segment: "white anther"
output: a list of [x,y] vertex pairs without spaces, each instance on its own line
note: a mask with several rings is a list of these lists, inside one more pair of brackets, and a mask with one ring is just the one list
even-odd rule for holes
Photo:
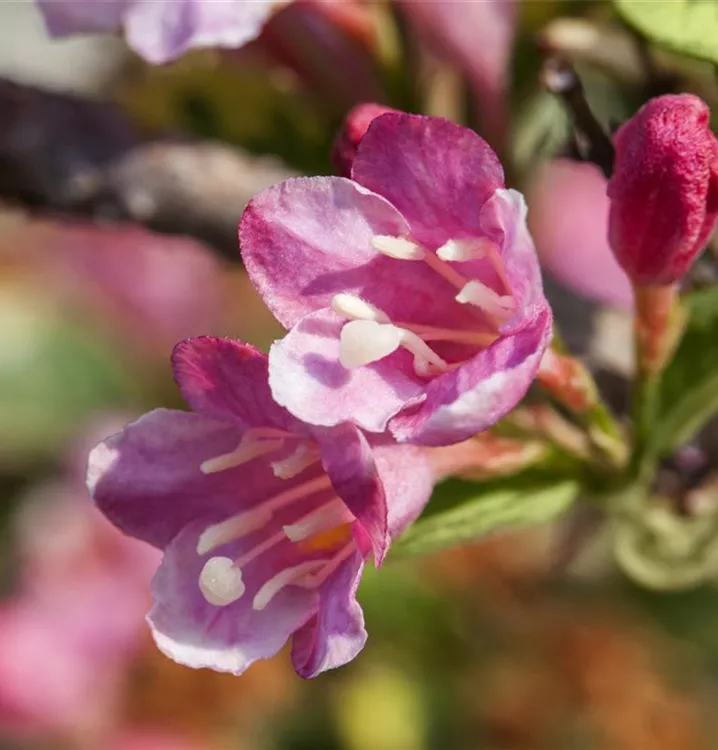
[[222,522],[207,527],[198,538],[197,551],[198,555],[204,555],[221,546],[244,537],[251,533],[264,527],[271,519],[273,514],[271,510],[266,510],[260,506],[254,510],[240,513],[233,516]]
[[290,479],[298,475],[318,460],[320,455],[316,447],[308,442],[301,442],[291,455],[281,460],[275,461],[271,463],[272,469],[275,476],[281,479]]
[[246,588],[242,578],[241,570],[236,566],[230,558],[224,557],[213,557],[206,562],[199,576],[199,587],[207,602],[218,607],[228,605],[241,598]]
[[390,319],[385,313],[378,308],[356,296],[348,293],[339,293],[333,297],[331,304],[332,309],[336,312],[352,320],[368,320],[383,323],[389,323]]
[[455,298],[459,303],[473,305],[480,308],[493,317],[502,322],[507,320],[516,312],[516,304],[513,297],[507,295],[501,296],[480,281],[472,280],[466,284]]
[[205,474],[212,474],[244,464],[258,457],[274,451],[281,447],[284,439],[261,439],[247,432],[236,449],[228,453],[204,461],[200,466],[200,470]]
[[316,509],[295,523],[283,527],[284,532],[289,540],[293,542],[299,542],[316,534],[336,527],[351,521],[353,517],[342,501],[335,499]]
[[302,578],[322,568],[329,561],[325,560],[312,560],[283,570],[267,581],[259,590],[255,596],[252,603],[252,608],[256,611],[260,611],[266,608],[274,597],[285,587],[298,579]]
[[382,254],[395,259],[415,261],[424,259],[425,253],[424,249],[418,244],[405,238],[385,235],[376,235],[370,241],[372,246]]
[[340,337],[340,350],[339,359],[341,364],[348,369],[357,368],[379,360],[393,353],[402,343],[403,330],[393,325],[366,320],[353,320],[343,326]]
[[464,238],[462,239],[451,239],[436,251],[437,256],[442,260],[447,261],[458,262],[482,259],[486,257],[489,249],[494,246],[493,242],[487,238]]

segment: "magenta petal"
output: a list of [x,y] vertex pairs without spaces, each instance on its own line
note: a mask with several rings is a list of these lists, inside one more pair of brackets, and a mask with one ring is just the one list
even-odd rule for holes
[[242,217],[239,233],[242,256],[251,279],[272,312],[285,327],[289,328],[305,315],[328,306],[336,293],[360,289],[368,283],[376,268],[365,268],[372,261],[391,265],[391,270],[396,271],[395,262],[380,256],[369,243],[374,235],[404,235],[408,228],[403,219],[387,201],[344,178],[334,177],[293,178],[262,192],[249,203]]
[[482,204],[504,185],[503,171],[498,158],[485,141],[473,131],[440,118],[399,113],[381,115],[372,122],[359,147],[352,171],[352,178],[368,189],[383,196],[397,208],[409,223],[414,238],[434,249],[452,238],[482,235],[479,214]]
[[367,638],[362,610],[356,600],[356,593],[363,570],[363,561],[360,554],[356,553],[341,565],[320,590],[318,614],[294,634],[291,657],[296,671],[302,678],[311,678],[327,670],[339,667],[354,659],[364,646]]
[[241,674],[256,660],[271,657],[281,649],[292,634],[309,620],[317,610],[318,595],[316,591],[289,585],[275,595],[265,610],[254,610],[252,606],[253,597],[262,584],[278,572],[275,555],[262,556],[243,571],[247,591],[238,601],[223,607],[215,607],[207,602],[199,589],[198,579],[206,559],[196,554],[198,536],[204,528],[202,524],[194,524],[184,529],[167,548],[163,562],[153,581],[152,588],[155,603],[148,617],[157,646],[169,657],[182,664],[196,668],[206,667],[219,671]]
[[314,431],[314,436],[320,445],[323,466],[330,478],[335,490],[370,537],[376,565],[380,565],[387,551],[389,543],[389,536],[387,512],[387,501],[370,446],[363,434],[353,425],[346,424],[331,428],[319,428]]
[[172,356],[172,362],[176,382],[185,400],[193,410],[208,417],[236,423],[243,427],[262,426],[272,426],[281,429],[288,429],[297,424],[287,412],[276,404],[271,395],[268,383],[268,365],[267,356],[252,346],[232,339],[207,336],[186,339],[175,346]]
[[94,500],[102,512],[123,531],[158,547],[164,547],[189,522],[199,517],[218,518],[230,516],[257,498],[271,494],[272,484],[280,488],[282,480],[275,479],[268,466],[243,466],[209,475],[202,474],[200,467],[204,460],[232,451],[238,444],[243,432],[234,425],[215,421],[198,414],[159,409],[149,413],[94,448],[89,457],[88,470],[88,485]]
[[434,475],[427,454],[427,449],[410,445],[398,445],[385,438],[380,438],[380,442],[372,444],[373,457],[385,492],[388,512],[388,523],[390,536],[393,541],[420,515],[432,495],[434,483]]
[[339,362],[339,335],[345,320],[330,310],[321,310],[300,320],[282,340],[274,343],[269,354],[270,385],[274,399],[299,419],[314,425],[330,427],[349,421],[370,432],[383,432],[389,419],[407,404],[422,397],[424,384],[404,373],[400,366],[404,352],[397,352],[374,364],[352,370],[345,369]]
[[551,313],[547,306],[534,324],[512,335],[503,337],[456,370],[443,375],[428,383],[426,401],[412,413],[400,414],[391,420],[390,431],[398,441],[426,445],[446,445],[464,440],[496,423],[516,406],[523,397],[534,379],[542,356],[551,338]]

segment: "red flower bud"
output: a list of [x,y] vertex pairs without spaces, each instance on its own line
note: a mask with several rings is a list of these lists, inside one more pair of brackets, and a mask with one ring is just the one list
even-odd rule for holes
[[380,115],[398,111],[392,108],[383,105],[372,103],[363,103],[353,108],[346,117],[343,125],[334,142],[332,155],[333,163],[338,174],[347,177],[351,177],[351,170],[359,144],[373,120]]
[[619,263],[637,285],[660,285],[674,282],[683,276],[699,253],[704,249],[718,216],[718,142],[709,128],[709,109],[702,100],[691,94],[661,96],[651,100],[615,133],[614,140],[616,154],[613,174],[607,192],[611,202],[609,218],[609,241]]

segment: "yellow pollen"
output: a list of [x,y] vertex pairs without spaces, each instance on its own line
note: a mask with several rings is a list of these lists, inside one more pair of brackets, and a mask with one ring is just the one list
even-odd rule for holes
[[300,549],[304,552],[311,552],[331,550],[352,540],[351,527],[349,523],[346,523],[328,530],[319,532],[308,538],[302,541],[297,543]]

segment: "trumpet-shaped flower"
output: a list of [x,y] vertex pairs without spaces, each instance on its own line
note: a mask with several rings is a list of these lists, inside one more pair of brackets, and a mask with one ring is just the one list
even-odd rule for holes
[[195,412],[156,410],[96,447],[90,457],[88,479],[94,499],[107,516],[127,533],[165,549],[164,560],[153,582],[154,606],[148,617],[157,644],[167,655],[186,665],[240,673],[256,660],[272,656],[293,636],[292,660],[298,673],[307,678],[353,659],[366,640],[362,613],[355,597],[365,558],[372,553],[380,563],[391,538],[419,514],[431,491],[431,471],[420,450],[391,444],[370,445],[360,431],[348,424],[332,429],[307,427],[278,406],[270,396],[267,357],[250,346],[224,339],[203,337],[179,343],[173,355],[175,377],[183,395]]
[[374,118],[360,143],[352,168],[352,179],[330,177],[290,179],[259,194],[247,206],[240,225],[240,244],[249,274],[275,316],[291,332],[270,351],[270,382],[274,398],[299,419],[328,428],[348,421],[372,433],[388,429],[399,442],[436,445],[460,441],[494,423],[514,407],[529,387],[550,337],[551,314],[543,292],[535,250],[525,222],[526,208],[521,194],[505,188],[501,166],[491,148],[474,132],[439,118],[390,113]]

